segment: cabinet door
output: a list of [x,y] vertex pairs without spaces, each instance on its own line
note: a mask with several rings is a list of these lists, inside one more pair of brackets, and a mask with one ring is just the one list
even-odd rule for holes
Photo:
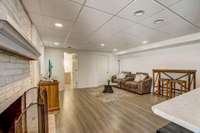
[[58,110],[59,108],[59,102],[58,89],[58,85],[54,85],[50,86],[49,94],[50,92],[49,97],[50,105],[49,103],[50,109],[50,110],[54,111],[52,110]]
[[46,90],[47,94],[47,96],[48,102],[47,100],[48,104],[48,111],[54,111],[59,109],[59,95],[58,84],[50,84],[52,85],[48,85],[40,86],[40,88]]
[[48,110],[51,110],[52,106],[51,99],[51,86],[46,86],[47,95],[48,103]]

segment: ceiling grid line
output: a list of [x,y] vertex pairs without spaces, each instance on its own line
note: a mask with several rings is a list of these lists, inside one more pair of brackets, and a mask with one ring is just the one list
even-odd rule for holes
[[[90,6],[86,4],[85,7],[96,10],[97,11],[110,15],[114,15],[114,14],[100,9]],[[71,2],[76,3],[74,4],[82,5],[82,4],[76,1],[71,0]]]
[[192,23],[191,21],[187,19],[183,16],[179,14],[170,8],[163,4],[157,0],[153,0],[154,2],[162,6],[166,9],[179,17],[188,23],[199,29],[200,29],[200,26],[197,25]]
[[[127,7],[136,0],[133,0],[131,1],[119,10],[117,13],[112,16],[110,17],[112,18],[110,18],[104,23],[91,33],[91,35],[96,33],[98,31],[106,24],[109,22],[115,17],[123,10]],[[89,42],[89,41],[88,40],[88,42]]]
[[[169,36],[170,33],[162,31],[158,29],[150,27],[146,25],[139,23],[127,18],[119,16],[116,16],[122,19],[126,20],[135,24],[136,24],[140,25],[149,29],[151,29],[155,31],[161,32],[165,34],[168,34]],[[147,18],[146,17],[146,19],[147,19]]]
[[72,32],[72,30],[74,27],[74,26],[78,20],[79,17],[84,8],[85,4],[86,4],[87,0],[84,0],[84,2],[79,11],[74,21],[73,22],[73,23],[70,30],[69,31],[69,32],[66,37],[64,41],[64,45],[67,45],[69,39]]
[[[144,40],[149,42],[145,45],[181,36],[193,33],[196,33],[200,31],[200,19],[197,17],[200,12],[200,1],[196,0],[120,0],[88,0],[84,4],[84,0],[56,0],[58,1],[50,0],[22,0],[24,3],[30,16],[40,33],[45,46],[65,48],[71,46],[75,49],[100,50],[101,51],[113,51],[114,47],[120,51],[142,45]],[[145,12],[140,16],[135,15],[135,12],[142,10]],[[158,19],[163,19],[163,22],[157,24],[153,22]],[[64,27],[59,28],[54,25],[59,22]],[[106,44],[106,47],[100,47],[101,42],[102,43]],[[54,45],[56,41],[60,45]],[[164,5],[156,3],[159,2]]]

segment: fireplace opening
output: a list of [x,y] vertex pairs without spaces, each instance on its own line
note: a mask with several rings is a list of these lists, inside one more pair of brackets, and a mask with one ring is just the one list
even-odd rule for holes
[[3,112],[0,115],[0,133],[14,133],[15,131],[15,120],[17,120],[17,119],[20,115],[22,111],[21,106],[22,108],[21,103],[22,105],[21,98],[21,97],[18,99]]

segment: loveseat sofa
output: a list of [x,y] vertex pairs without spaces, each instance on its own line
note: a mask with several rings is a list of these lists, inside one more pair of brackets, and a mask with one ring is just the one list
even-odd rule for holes
[[151,92],[152,80],[152,78],[147,74],[149,73],[136,72],[138,73],[134,74],[126,72],[126,76],[125,74],[124,78],[118,78],[118,76],[114,75],[112,78],[112,82],[117,83],[117,87],[139,94],[146,94]]

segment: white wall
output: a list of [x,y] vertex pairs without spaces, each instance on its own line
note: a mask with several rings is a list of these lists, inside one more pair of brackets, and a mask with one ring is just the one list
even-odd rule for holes
[[[109,53],[95,52],[78,52],[78,60],[79,64],[78,73],[78,88],[84,88],[98,86],[104,84],[110,76],[116,73],[116,67],[115,62],[116,60],[114,55]],[[105,74],[107,71],[107,77]]]
[[[98,64],[100,59],[103,63],[104,56],[107,59],[108,63],[108,70],[109,74],[113,74],[116,71],[115,66],[115,60],[113,55],[108,53],[95,52],[85,51],[68,51],[63,49],[49,48],[45,48],[45,66],[46,74],[48,71],[48,62],[49,58],[52,62],[53,66],[53,74],[52,76],[60,82],[60,89],[64,89],[64,52],[72,53],[76,53],[78,56],[78,80],[77,87],[80,88],[92,87],[100,85],[102,82],[102,78],[98,76],[101,75],[98,73],[102,71],[100,66],[104,66],[104,64]],[[107,80],[106,78],[105,81]]]
[[53,66],[52,73],[52,77],[57,80],[58,80],[60,84],[59,84],[60,86],[59,87],[60,89],[64,89],[64,50],[60,49],[46,48],[45,49],[45,71],[46,75],[48,73],[48,69],[49,59],[51,60]]
[[146,52],[141,53],[124,55],[119,57],[119,58],[121,62],[121,70],[123,71],[142,72],[147,72],[151,74],[152,76],[152,69],[158,68],[187,69],[195,69],[198,71],[197,74],[197,86],[200,86],[200,43],[194,43],[186,46],[168,48]]

